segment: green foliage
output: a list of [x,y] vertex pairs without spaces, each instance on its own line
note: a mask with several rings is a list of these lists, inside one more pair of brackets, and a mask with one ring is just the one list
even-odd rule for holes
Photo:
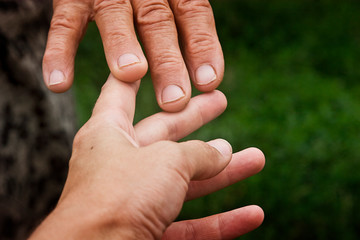
[[[221,116],[189,137],[206,140],[220,137],[230,140],[235,151],[251,146],[256,146],[263,150],[267,158],[265,169],[259,174],[240,183],[209,196],[187,203],[179,219],[198,218],[250,204],[257,204],[263,207],[266,215],[264,223],[259,229],[240,238],[241,239],[360,239],[360,176],[357,172],[360,167],[360,103],[359,99],[360,89],[358,82],[360,75],[360,1],[319,1],[301,0],[291,1],[228,0],[212,2],[219,34],[224,50],[226,61],[226,69],[224,81],[220,88],[228,96],[228,110]],[[91,24],[89,32],[81,46],[76,69],[76,91],[80,123],[84,122],[88,117],[101,85],[106,79],[108,72],[95,26]],[[149,76],[144,79],[139,95],[137,120],[158,111]]]

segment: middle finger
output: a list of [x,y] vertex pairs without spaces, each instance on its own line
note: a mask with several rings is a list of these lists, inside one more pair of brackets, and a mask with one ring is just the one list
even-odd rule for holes
[[265,157],[261,150],[252,147],[239,152],[233,154],[232,159],[228,166],[224,170],[214,177],[209,179],[198,181],[192,181],[189,186],[189,189],[187,194],[186,201],[187,201],[201,197],[217,191],[247,178],[254,175],[262,170],[265,164]]
[[177,30],[172,11],[167,0],[132,0],[133,8],[138,32],[144,46],[147,55],[156,95],[157,100],[161,108],[166,111],[174,112],[182,110],[190,99],[191,93],[191,88],[190,81],[186,66],[184,62],[178,42]]
[[212,92],[202,94],[191,99],[189,103],[183,111],[175,113],[160,112],[149,117],[141,121],[135,125],[135,130],[140,146],[147,146],[157,141],[166,140],[177,141],[193,132],[194,131],[217,117],[225,110],[227,103],[226,98],[222,92],[216,90]]

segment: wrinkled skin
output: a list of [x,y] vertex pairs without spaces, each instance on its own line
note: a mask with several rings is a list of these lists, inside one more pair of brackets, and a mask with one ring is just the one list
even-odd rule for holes
[[[147,59],[150,65],[151,74],[158,103],[163,110],[173,112],[182,110],[188,102],[191,96],[190,77],[196,88],[204,92],[213,91],[223,79],[224,65],[223,55],[216,31],[212,9],[208,0],[67,0],[53,0],[54,13],[49,33],[47,45],[43,61],[43,72],[46,85],[54,92],[63,92],[70,88],[73,81],[74,69],[74,60],[78,46],[85,32],[89,21],[95,21],[99,29],[103,43],[107,62],[112,74],[119,80],[127,82],[135,82],[144,76],[148,68]],[[140,38],[146,54],[146,60],[136,35],[136,31]]]

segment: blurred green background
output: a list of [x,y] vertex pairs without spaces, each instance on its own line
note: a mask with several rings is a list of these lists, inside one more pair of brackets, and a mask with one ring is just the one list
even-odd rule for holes
[[[213,0],[212,4],[219,34],[226,60],[226,68],[224,80],[220,88],[228,97],[228,108],[222,116],[193,134],[189,138],[208,140],[220,137],[229,140],[236,151],[255,145],[263,150],[267,158],[265,169],[259,174],[217,193],[185,204],[179,219],[198,218],[250,204],[261,205],[266,215],[263,226],[239,239],[360,239],[360,100],[360,83],[360,1],[323,1],[297,0],[289,1],[229,0],[225,1]],[[76,62],[76,81],[75,88],[79,125],[83,124],[88,118],[99,91],[109,72],[106,64],[100,39],[95,24],[90,24],[87,34],[80,46]],[[159,111],[156,105],[150,77],[146,76],[143,81],[138,98],[136,121]]]

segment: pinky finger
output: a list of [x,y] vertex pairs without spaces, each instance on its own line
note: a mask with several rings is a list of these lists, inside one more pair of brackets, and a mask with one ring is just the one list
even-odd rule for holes
[[264,218],[264,212],[259,206],[248,206],[227,212],[199,219],[176,222],[170,225],[165,232],[161,240],[176,240],[180,239],[193,240],[212,240],[233,239],[249,232],[260,226]]

